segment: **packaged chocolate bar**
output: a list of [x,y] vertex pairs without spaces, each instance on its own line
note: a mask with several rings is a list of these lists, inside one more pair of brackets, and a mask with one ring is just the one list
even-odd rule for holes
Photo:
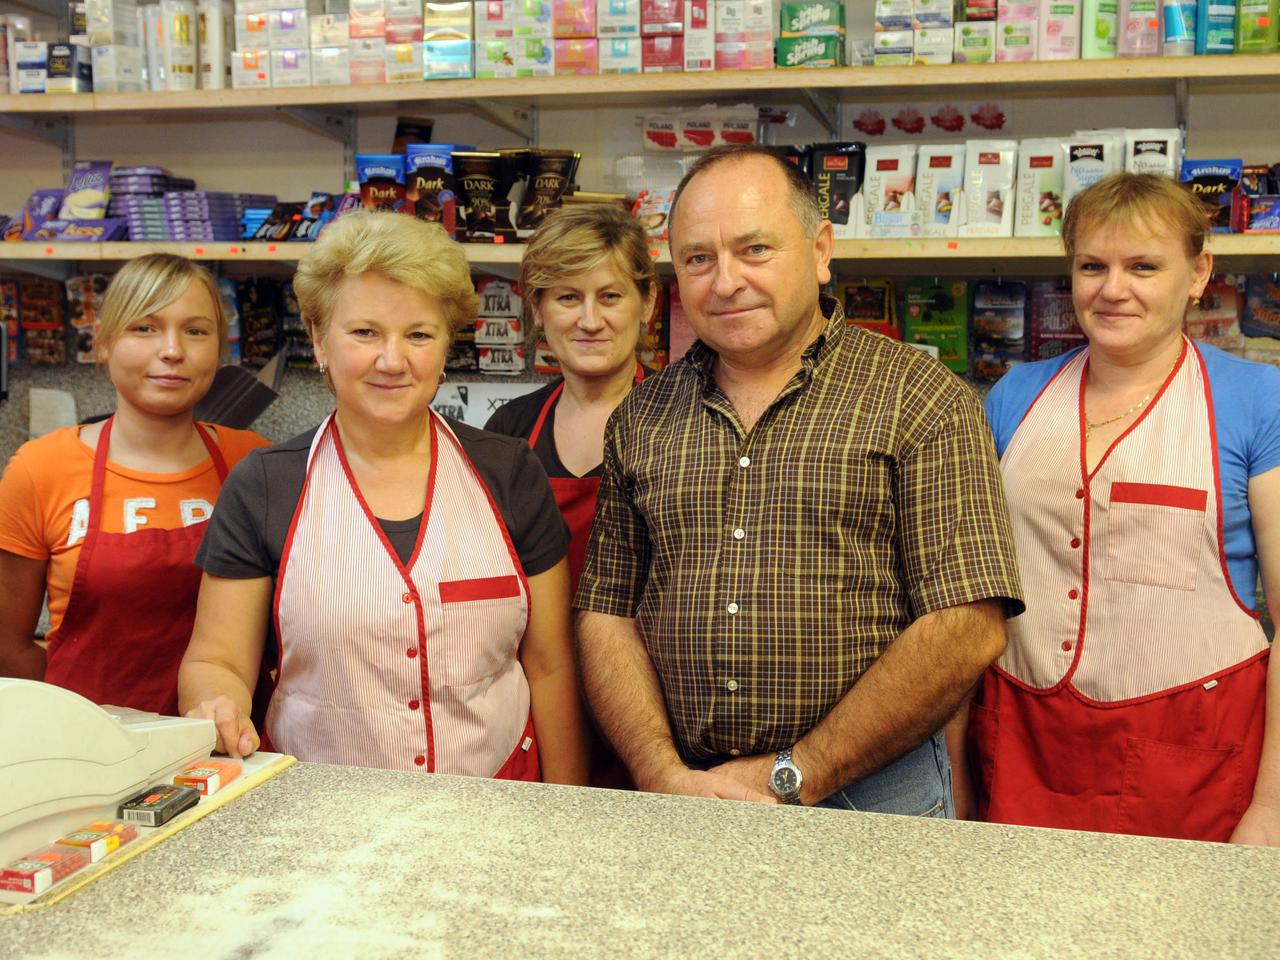
[[575,176],[581,155],[575,151],[534,148],[529,151],[529,179],[517,212],[515,223],[517,238],[524,239],[529,238],[545,219],[547,214],[561,205],[563,196]]
[[370,209],[404,212],[406,202],[405,157],[398,154],[355,154],[356,170],[363,206]]
[[1241,183],[1243,172],[1243,162],[1239,159],[1220,160],[1184,160],[1181,165],[1180,180],[1203,204],[1211,219],[1211,232],[1241,232],[1244,226],[1245,209],[1241,193]]
[[1028,340],[1028,359],[1032,361],[1055,357],[1084,344],[1084,335],[1077,323],[1069,280],[1061,279],[1034,282],[1030,287],[1031,313]]
[[474,148],[459,145],[437,144],[407,144],[405,154],[407,189],[406,200],[409,210],[420,219],[441,224],[452,239],[457,237],[459,217],[453,158],[454,151],[468,151]]
[[62,204],[64,191],[60,189],[41,189],[33,192],[28,198],[21,212],[6,225],[3,236],[4,241],[15,242],[23,240],[25,234],[55,216]]
[[126,221],[122,218],[82,219],[66,219],[59,218],[47,220],[22,236],[25,241],[48,242],[105,242],[123,239],[126,232]]
[[[498,227],[495,207],[505,164],[502,156],[495,152],[463,151],[452,154],[458,199],[462,206],[465,231],[459,230],[458,238],[473,242],[491,242],[497,237]],[[500,194],[506,204],[506,190]]]
[[110,161],[75,161],[59,213],[59,219],[76,220],[100,219],[105,216],[109,193]]
[[297,220],[288,239],[296,241],[312,241],[316,239],[323,228],[334,217],[335,199],[331,193],[314,192],[305,206],[301,218]]
[[848,224],[854,199],[861,189],[865,170],[865,144],[858,142],[826,143],[812,145],[808,152],[808,164],[821,218],[842,225]]

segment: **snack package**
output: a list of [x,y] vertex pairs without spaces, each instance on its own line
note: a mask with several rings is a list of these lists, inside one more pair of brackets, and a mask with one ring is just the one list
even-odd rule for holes
[[1164,129],[1126,129],[1125,170],[1132,173],[1150,173],[1176,178],[1181,168],[1183,136],[1182,131],[1176,128]]
[[1265,337],[1280,338],[1280,282],[1274,274],[1250,274],[1246,286],[1244,311],[1240,324],[1241,332],[1248,337]]
[[35,895],[41,894],[73,872],[88,864],[89,859],[86,853],[76,848],[54,844],[25,856],[0,868],[0,889]]
[[355,159],[356,177],[360,185],[360,192],[363,206],[370,209],[404,212],[406,200],[405,157],[398,154],[356,154]]
[[960,220],[957,209],[964,180],[966,149],[965,144],[944,144],[940,145],[921,145],[917,161],[916,196],[917,208],[920,214],[922,234],[927,237],[956,236]]
[[863,190],[865,231],[870,237],[910,235],[914,226],[914,187],[916,167],[916,145],[886,146],[869,146],[866,151],[866,173]]
[[831,220],[837,236],[851,236],[851,216],[856,198],[862,188],[864,178],[866,145],[860,142],[818,143],[808,147],[808,162],[814,195],[817,200],[821,219]]
[[296,223],[288,239],[292,241],[315,241],[326,224],[335,217],[336,198],[331,194],[323,192],[313,192],[308,200],[300,218]]
[[640,190],[632,209],[632,214],[645,230],[646,237],[655,242],[666,241],[668,237],[668,224],[671,206],[675,191],[673,187],[669,189]]
[[58,213],[59,219],[100,219],[105,217],[109,198],[109,178],[112,165],[110,161],[76,161],[67,182],[65,195]]
[[969,328],[967,283],[961,280],[941,282],[916,277],[908,283],[905,294],[905,312],[903,324],[903,342],[932,346],[938,350],[938,360],[954,372],[964,374],[968,369],[968,346]]
[[1024,283],[981,280],[974,284],[973,329],[975,348],[974,376],[980,380],[996,380],[1005,374],[1012,365],[1021,362],[1024,353],[1027,304],[1027,289]]
[[1014,217],[1014,185],[1018,151],[1018,142],[1010,140],[974,140],[966,142],[965,171],[965,219],[959,229],[960,236],[970,237],[987,236],[1012,236]]
[[479,372],[505,376],[518,376],[526,370],[526,349],[522,346],[481,346],[476,344]]
[[868,279],[840,283],[837,288],[837,296],[842,304],[846,324],[865,328],[896,340],[902,340],[902,334],[896,314],[896,301],[892,282],[887,279]]
[[[453,158],[457,199],[463,209],[463,221],[466,229],[459,229],[459,238],[474,242],[496,242],[500,236],[504,239],[510,227],[508,193],[515,180],[510,161],[497,152],[468,151],[454,151]],[[500,211],[506,222],[499,222]]]
[[444,144],[407,144],[405,150],[407,209],[420,219],[441,224],[452,239],[457,237],[459,214],[452,155],[454,151],[469,150],[473,148]]
[[[482,278],[476,282],[476,292],[480,299],[478,316],[484,318],[521,319],[524,314],[524,301],[519,289],[512,281],[500,278]],[[477,330],[476,342],[482,342]]]
[[1028,359],[1032,361],[1052,358],[1084,344],[1085,339],[1076,319],[1069,279],[1062,279],[1034,282],[1030,287],[1031,315],[1028,336]]
[[3,233],[3,241],[14,242],[22,241],[25,234],[56,216],[63,203],[64,191],[60,189],[42,189],[34,191],[27,199],[21,212],[5,225]]
[[1095,131],[1079,134],[1066,140],[1063,147],[1066,153],[1066,165],[1064,171],[1064,210],[1076,194],[1104,177],[1123,169],[1124,138],[1105,131]]
[[1240,325],[1245,299],[1246,277],[1238,274],[1215,274],[1210,280],[1200,298],[1198,304],[1194,303],[1188,307],[1184,322],[1184,331],[1187,336],[1200,342],[1207,343],[1237,355],[1242,355],[1244,351],[1244,334]]
[[89,364],[97,362],[94,334],[109,277],[101,274],[68,277],[64,285],[69,319],[75,334],[75,362]]
[[1063,199],[1065,158],[1060,139],[1025,139],[1019,143],[1014,236],[1060,236],[1065,204]]
[[514,222],[517,238],[524,239],[530,237],[551,211],[558,208],[567,189],[574,181],[581,154],[575,151],[532,148],[527,152],[531,162],[528,185],[517,208]]
[[1180,180],[1205,206],[1211,218],[1211,231],[1219,233],[1241,232],[1244,224],[1245,208],[1241,190],[1243,162],[1238,159],[1218,160],[1184,160],[1181,165]]

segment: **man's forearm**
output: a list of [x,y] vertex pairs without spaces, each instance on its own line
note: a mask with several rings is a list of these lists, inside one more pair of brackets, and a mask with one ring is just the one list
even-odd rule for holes
[[944,726],[986,668],[1003,651],[1005,639],[1003,612],[998,601],[985,601],[936,611],[910,625],[863,675],[823,720],[798,742],[793,756],[806,777],[801,800],[811,804],[893,762]]
[[637,787],[643,790],[661,790],[663,772],[683,765],[675,748],[659,681],[634,620],[580,610],[576,620],[582,674],[588,700],[597,723],[631,773]]

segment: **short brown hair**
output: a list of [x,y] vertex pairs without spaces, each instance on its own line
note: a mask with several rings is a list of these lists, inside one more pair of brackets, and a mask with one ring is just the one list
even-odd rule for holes
[[581,204],[563,207],[550,213],[530,239],[521,259],[518,280],[530,317],[545,290],[567,278],[590,271],[608,258],[613,258],[620,273],[633,281],[643,299],[647,299],[657,285],[657,272],[644,231],[637,220],[613,204]]
[[130,324],[160,311],[183,295],[190,283],[199,282],[207,289],[213,304],[213,315],[219,343],[226,339],[228,322],[215,280],[206,268],[184,257],[165,253],[153,253],[126,262],[112,279],[105,293],[98,321],[95,338],[98,348],[105,348],[115,341]]
[[440,303],[451,337],[459,330],[474,323],[480,306],[462,246],[450,239],[441,226],[405,214],[386,211],[355,210],[329,223],[299,261],[293,283],[303,320],[314,341],[321,339],[327,331],[342,280],[372,272],[428,295]]
[[1068,257],[1074,257],[1080,236],[1105,226],[1132,226],[1140,222],[1153,226],[1165,227],[1183,240],[1189,257],[1197,257],[1203,250],[1210,227],[1210,219],[1203,205],[1191,192],[1167,176],[1153,174],[1137,174],[1122,172],[1103,178],[1075,196],[1068,207],[1062,224],[1062,239]]
[[[805,238],[813,239],[823,219],[809,180],[801,168],[787,159],[786,155],[777,149],[759,144],[731,144],[712,148],[698,158],[690,167],[678,185],[672,203],[668,219],[669,225],[674,225],[676,210],[680,199],[688,184],[699,174],[721,163],[758,156],[772,161],[779,167],[785,178],[793,212],[801,224]],[[673,239],[673,233],[669,230],[669,237]]]

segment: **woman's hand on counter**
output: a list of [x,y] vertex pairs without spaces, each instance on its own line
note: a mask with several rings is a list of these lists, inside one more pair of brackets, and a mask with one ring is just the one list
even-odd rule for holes
[[260,744],[260,738],[251,720],[229,696],[219,696],[212,700],[206,700],[187,712],[186,716],[213,720],[217,733],[216,752],[224,753],[234,759],[247,757],[257,750]]

